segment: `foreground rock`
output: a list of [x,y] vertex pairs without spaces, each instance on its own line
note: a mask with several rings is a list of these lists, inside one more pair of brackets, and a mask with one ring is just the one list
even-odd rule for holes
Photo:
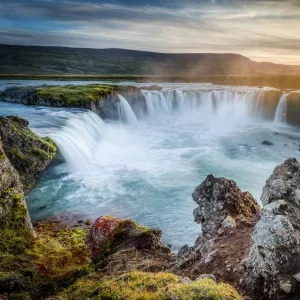
[[143,226],[137,224],[131,220],[122,220],[117,218],[104,216],[98,219],[93,225],[86,239],[86,242],[90,250],[92,258],[96,264],[98,269],[107,274],[116,274],[126,272],[133,270],[154,271],[160,271],[165,269],[171,257],[171,250],[160,242],[162,232],[159,230],[153,229],[149,229]]
[[28,213],[23,191],[23,187],[18,174],[8,159],[3,149],[2,141],[0,136],[0,262],[1,260],[1,253],[17,253],[24,250],[31,242],[35,235]]
[[50,163],[56,154],[57,149],[54,142],[49,138],[41,138],[34,134],[28,127],[29,123],[25,120],[18,117],[0,117],[0,136],[3,141],[3,147],[6,154],[11,163],[18,173],[23,184],[25,192],[29,191],[35,184],[37,179]]
[[294,159],[290,159],[280,166],[276,167],[272,175],[267,181],[262,193],[261,200],[264,206],[261,214],[261,218],[255,227],[250,252],[246,260],[247,272],[245,279],[244,285],[250,294],[254,294],[257,299],[299,299],[300,291],[300,164]]
[[194,201],[199,205],[194,212],[195,221],[202,225],[202,232],[193,247],[184,246],[179,252],[175,262],[171,264],[172,270],[179,274],[188,276],[195,278],[202,274],[213,274],[219,279],[229,282],[237,283],[243,273],[243,261],[248,254],[250,246],[253,229],[258,218],[260,209],[254,198],[247,192],[242,192],[236,185],[234,181],[223,178],[219,178],[209,175],[203,183],[196,188],[193,194]]

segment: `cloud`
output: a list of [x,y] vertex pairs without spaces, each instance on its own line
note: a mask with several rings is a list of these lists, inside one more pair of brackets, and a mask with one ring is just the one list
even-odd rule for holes
[[243,54],[259,60],[274,60],[278,62],[293,63],[300,63],[300,31],[299,27],[300,11],[298,7],[300,0],[275,0],[271,1],[263,0],[234,0],[197,1],[193,0],[177,1],[165,1],[163,6],[159,5],[160,1],[112,1],[38,1],[13,1],[2,0],[0,6],[0,22],[6,20],[11,26],[2,26],[0,37],[2,43],[48,45],[101,48],[116,47],[165,52],[234,52]]

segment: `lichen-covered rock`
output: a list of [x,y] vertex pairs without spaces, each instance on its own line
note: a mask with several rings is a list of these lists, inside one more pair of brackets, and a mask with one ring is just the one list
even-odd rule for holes
[[229,282],[238,282],[243,271],[242,261],[247,256],[250,246],[253,229],[259,215],[260,208],[253,197],[247,192],[242,192],[236,185],[234,181],[223,178],[219,178],[209,175],[204,182],[197,187],[193,194],[193,199],[198,205],[194,212],[195,221],[202,225],[202,231],[195,243],[193,247],[184,246],[179,252],[175,261],[171,261],[171,269],[180,275],[195,278],[202,274],[213,274],[219,279]]
[[250,292],[254,292],[256,299],[299,299],[300,291],[300,283],[297,279],[297,275],[300,271],[300,164],[294,159],[288,159],[285,163],[275,168],[274,172],[267,181],[262,193],[261,200],[264,205],[260,220],[255,227],[250,252],[245,262],[247,267],[247,271],[244,284]]
[[56,154],[57,149],[54,142],[48,137],[42,139],[32,132],[28,127],[29,123],[25,120],[18,117],[10,116],[12,117],[0,117],[0,136],[3,142],[3,147],[6,154],[11,163],[18,173],[23,184],[25,193],[29,191],[35,184],[36,180],[39,176],[46,168],[50,163]]
[[169,273],[151,273],[135,271],[116,276],[100,276],[96,274],[87,278],[78,281],[59,295],[64,299],[100,299],[123,300],[136,300],[140,299],[155,300],[199,299],[204,300],[222,299],[223,300],[243,300],[242,296],[230,285],[223,283],[217,283],[213,280],[207,279],[198,280],[194,282]]
[[0,252],[10,252],[17,253],[25,249],[30,243],[35,235],[28,213],[21,182],[18,174],[6,156],[2,146],[2,141],[0,136]]
[[251,218],[259,211],[259,207],[257,203],[250,193],[241,191],[236,185],[234,181],[223,178],[216,178],[212,175],[209,175],[204,182],[197,187],[192,195],[194,200],[199,206],[195,209],[194,214],[195,222],[196,222],[202,225],[202,235],[208,238],[215,235],[225,219],[229,216],[233,219],[242,215],[247,218]]
[[136,269],[157,271],[165,268],[170,259],[171,255],[170,249],[161,243],[161,231],[156,229],[149,229],[143,226],[137,224],[131,220],[123,220],[112,217],[104,216],[96,220],[86,238],[86,243],[97,266],[102,272],[116,274]]

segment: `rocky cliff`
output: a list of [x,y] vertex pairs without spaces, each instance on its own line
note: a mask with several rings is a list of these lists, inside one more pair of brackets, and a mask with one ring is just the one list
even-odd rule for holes
[[50,164],[56,153],[56,145],[49,137],[41,138],[34,134],[29,128],[29,122],[18,117],[0,117],[0,136],[3,142],[3,148],[9,160],[18,173],[21,181],[24,187],[25,192],[29,191],[35,184],[36,180],[39,176],[46,168]]
[[209,175],[204,182],[197,187],[193,194],[193,199],[199,205],[194,211],[195,221],[200,224],[202,230],[194,246],[190,247],[187,245],[180,250],[176,259],[171,265],[173,272],[195,278],[202,274],[212,274],[219,279],[236,284],[243,273],[243,261],[247,255],[249,250],[252,232],[255,224],[259,216],[260,209],[254,198],[247,192],[242,192],[236,185],[234,181],[223,178],[219,178]]
[[300,291],[300,183],[300,164],[294,159],[290,159],[276,168],[264,187],[261,199],[263,206],[260,220],[256,225],[252,239],[252,243],[249,254],[246,260],[247,272],[244,285],[250,294],[260,295],[261,299],[299,299]]
[[24,196],[22,183],[17,172],[8,159],[3,149],[3,144],[0,136],[0,260],[1,258],[1,253],[5,253],[9,252],[16,253],[25,249],[31,242],[35,235],[29,216]]
[[128,86],[107,85],[93,84],[89,85],[76,85],[54,86],[20,87],[12,87],[8,88],[0,94],[0,101],[6,102],[19,103],[27,105],[38,105],[56,107],[68,107],[88,109],[96,113],[102,118],[117,119],[119,118],[119,109],[118,107],[119,99],[117,94],[119,93],[124,96],[133,108],[137,105],[137,111],[145,110],[145,100],[139,88]]

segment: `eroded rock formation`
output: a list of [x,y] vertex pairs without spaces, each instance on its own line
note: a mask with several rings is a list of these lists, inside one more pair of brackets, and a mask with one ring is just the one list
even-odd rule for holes
[[171,268],[176,272],[190,277],[195,278],[202,274],[213,274],[219,279],[235,283],[238,282],[243,270],[242,262],[247,255],[249,250],[252,232],[260,211],[259,207],[254,198],[247,192],[242,192],[236,185],[234,181],[223,178],[219,178],[209,175],[204,182],[197,187],[193,194],[193,199],[198,205],[194,212],[195,221],[201,225],[202,231],[193,247],[186,246],[179,251],[176,261]]
[[267,181],[262,193],[261,200],[264,206],[262,210],[261,218],[255,227],[249,255],[245,263],[247,267],[247,272],[244,284],[248,292],[252,293],[261,299],[299,299],[300,295],[300,164],[294,159],[288,159],[285,163],[275,168],[274,172]]

